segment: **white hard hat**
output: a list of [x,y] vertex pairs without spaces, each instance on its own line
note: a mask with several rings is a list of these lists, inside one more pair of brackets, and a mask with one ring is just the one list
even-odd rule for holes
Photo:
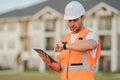
[[72,20],[78,18],[83,15],[85,14],[85,10],[83,6],[80,2],[76,1],[72,1],[68,4],[67,5],[65,9],[64,19],[67,20]]

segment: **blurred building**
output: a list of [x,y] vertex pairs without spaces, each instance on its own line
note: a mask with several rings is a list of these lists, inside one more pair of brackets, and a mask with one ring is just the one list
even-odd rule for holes
[[[62,40],[65,35],[69,30],[67,24],[67,23],[63,18],[65,5],[71,0],[50,0],[40,3],[38,3],[34,5],[21,9],[17,9],[1,14],[0,15],[0,66],[9,67],[15,70],[16,70],[18,61],[16,59],[19,53],[20,54],[22,55],[24,53],[30,54],[27,56],[26,64],[24,65],[23,63],[23,68],[39,68],[40,71],[44,71],[46,70],[46,66],[38,56],[36,52],[32,49],[37,48],[42,48],[52,56],[54,56],[58,53],[53,52],[53,47],[55,42],[62,41]],[[79,1],[84,5],[87,12],[85,15],[86,16],[85,25],[90,29],[96,32],[100,35],[101,39],[102,47],[101,57],[99,62],[98,65],[98,70],[101,71],[111,71],[113,72],[120,71],[120,48],[119,50],[120,44],[120,40],[119,42],[120,36],[120,1],[118,0],[77,0]]]

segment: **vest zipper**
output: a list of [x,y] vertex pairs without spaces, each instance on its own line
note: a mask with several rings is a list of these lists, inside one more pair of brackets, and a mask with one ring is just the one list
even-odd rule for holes
[[66,78],[68,80],[68,76],[69,66],[69,62],[71,54],[71,50],[69,50],[68,58],[67,67]]

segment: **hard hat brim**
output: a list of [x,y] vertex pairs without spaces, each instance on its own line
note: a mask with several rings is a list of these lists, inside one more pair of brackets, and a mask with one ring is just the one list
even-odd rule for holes
[[64,20],[71,20],[76,19],[85,14],[85,10],[83,13],[78,15],[72,16],[70,16],[64,15]]
[[71,20],[79,18],[81,16],[64,16],[64,20]]

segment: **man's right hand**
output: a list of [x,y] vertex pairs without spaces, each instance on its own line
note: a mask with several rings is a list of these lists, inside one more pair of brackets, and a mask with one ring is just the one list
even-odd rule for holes
[[63,50],[63,46],[62,42],[58,42],[60,43],[56,43],[54,47],[54,51],[57,52],[61,52]]

